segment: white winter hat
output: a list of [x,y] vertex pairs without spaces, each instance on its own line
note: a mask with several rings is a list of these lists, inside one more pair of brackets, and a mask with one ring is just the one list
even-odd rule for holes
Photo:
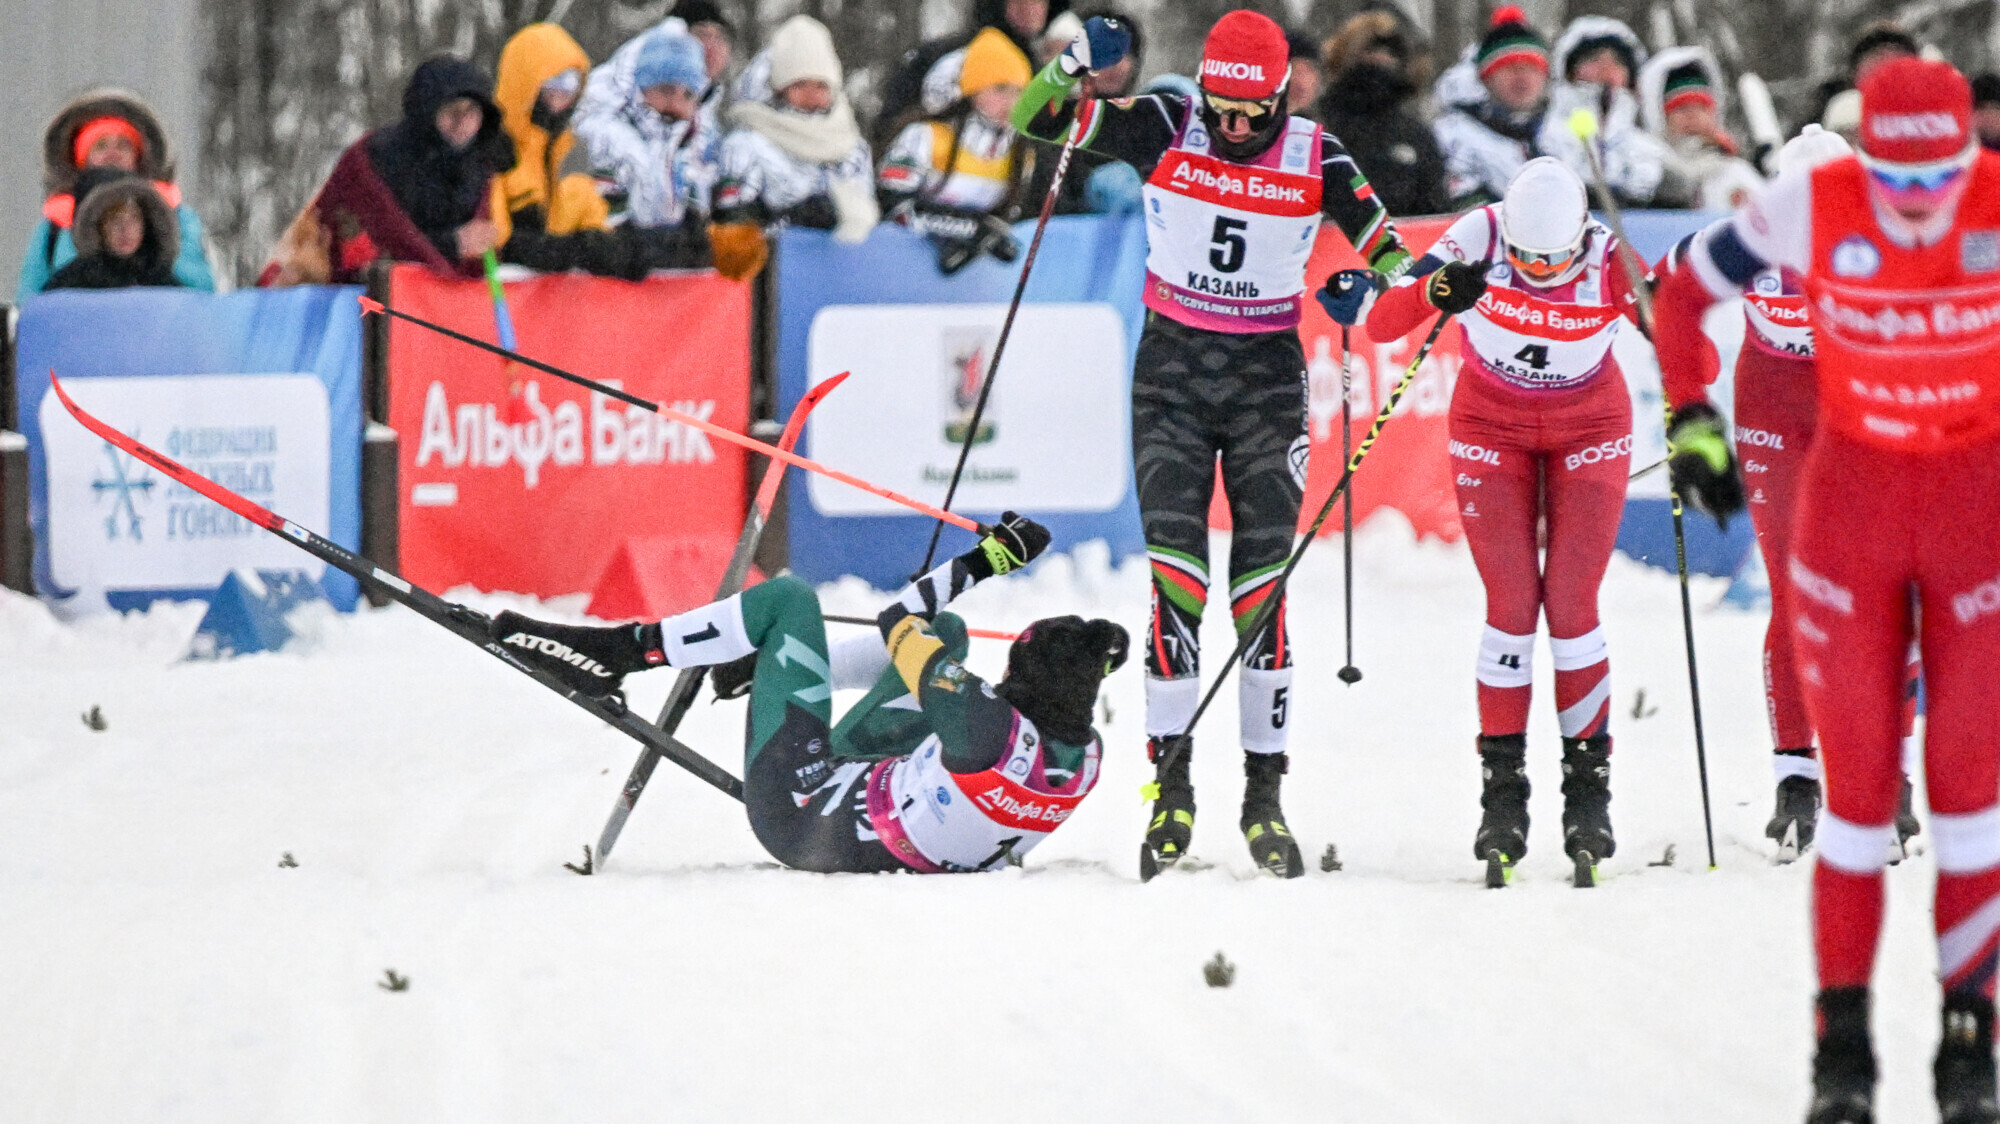
[[[1526,163],[1509,182],[1501,207],[1501,232],[1516,266],[1537,284],[1556,284],[1574,274],[1581,265],[1580,250],[1588,223],[1587,194],[1581,179],[1566,164],[1552,157],[1539,157]],[[1532,266],[1541,262],[1556,267],[1537,272]]]
[[1795,170],[1810,169],[1852,153],[1852,147],[1837,133],[1827,131],[1817,124],[1806,124],[1799,135],[1784,144],[1777,155],[1777,168],[1780,176]]
[[829,31],[824,25],[809,16],[797,15],[785,21],[774,31],[768,48],[770,64],[769,84],[773,91],[779,91],[796,82],[816,79],[825,82],[838,92],[843,83],[843,71]]

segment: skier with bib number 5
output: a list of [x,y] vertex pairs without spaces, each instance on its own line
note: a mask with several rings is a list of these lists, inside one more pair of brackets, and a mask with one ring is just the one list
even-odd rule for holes
[[[861,636],[829,646],[816,594],[796,578],[779,578],[664,621],[603,627],[567,626],[502,612],[490,625],[491,640],[580,692],[599,697],[617,694],[625,675],[650,668],[708,666],[717,697],[750,696],[743,796],[753,832],[769,853],[788,867],[807,871],[955,873],[1006,870],[1068,819],[1100,776],[1101,742],[1091,722],[1102,679],[1123,663],[1128,645],[1126,630],[1110,621],[1060,617],[1036,621],[1012,643],[1005,679],[990,685],[963,667],[968,637],[962,621],[942,608],[975,582],[1022,567],[1048,545],[1048,531],[1009,512],[979,545],[919,578],[878,616],[880,636]],[[836,726],[831,719],[832,690],[865,687],[871,690]]]
[[[1808,715],[1819,736],[1826,800],[1815,841],[1812,920],[1819,986],[1810,1124],[1872,1124],[1877,1067],[1869,1031],[1870,983],[1882,932],[1885,866],[1896,834],[1907,645],[1919,640],[1928,698],[1924,771],[1938,873],[1933,914],[1942,995],[1940,1040],[1931,1073],[1939,1118],[1947,1124],[2000,1122],[1993,1039],[1996,966],[2000,964],[2000,684],[2000,544],[1990,530],[2000,519],[2000,154],[1983,151],[1973,129],[1971,84],[1948,63],[1905,57],[1882,64],[1861,81],[1862,112],[1857,153],[1780,175],[1756,201],[1697,234],[1656,290],[1656,339],[1675,431],[1713,424],[1704,384],[1715,365],[1698,328],[1703,311],[1772,267],[1798,275],[1812,310],[1819,420],[1799,484],[1786,580],[1792,585],[1795,652]],[[1685,494],[1726,505],[1731,464],[1677,455],[1671,466]]]
[[[1473,844],[1475,856],[1487,864],[1487,884],[1498,888],[1527,851],[1529,788],[1524,758],[1538,617],[1547,619],[1562,748],[1564,845],[1578,886],[1594,885],[1596,864],[1616,850],[1609,813],[1609,661],[1598,613],[1598,592],[1615,544],[1629,474],[1632,416],[1628,392],[1610,348],[1623,318],[1637,315],[1629,277],[1610,231],[1588,215],[1585,185],[1564,163],[1545,156],[1528,162],[1512,178],[1501,201],[1457,218],[1402,282],[1373,303],[1367,326],[1374,340],[1399,338],[1440,313],[1459,314],[1466,364],[1455,386],[1449,413],[1450,453],[1462,523],[1486,592],[1487,613],[1476,666],[1484,813]],[[1537,528],[1546,521],[1545,559]]]
[[[1307,291],[1305,272],[1322,218],[1332,217],[1374,271],[1391,275],[1409,262],[1389,216],[1342,145],[1318,124],[1288,113],[1289,46],[1282,28],[1265,16],[1239,9],[1222,17],[1205,40],[1197,97],[1166,93],[1111,100],[1068,100],[1085,72],[1115,65],[1127,52],[1130,35],[1115,19],[1097,18],[1032,81],[1012,115],[1016,128],[1037,139],[1059,141],[1069,129],[1078,147],[1131,164],[1142,177],[1148,244],[1145,326],[1138,346],[1132,389],[1135,478],[1153,572],[1151,631],[1146,639],[1148,745],[1155,763],[1168,754],[1145,844],[1160,866],[1171,866],[1187,853],[1196,808],[1188,770],[1191,742],[1169,752],[1167,742],[1185,733],[1200,700],[1199,627],[1208,592],[1208,517],[1218,462],[1232,518],[1230,609],[1239,630],[1250,626],[1291,550],[1298,523],[1308,452],[1305,363],[1297,328]],[[1266,631],[1245,653],[1239,697],[1246,780],[1240,825],[1259,867],[1291,878],[1303,873],[1303,862],[1282,810],[1293,655],[1282,606]]]

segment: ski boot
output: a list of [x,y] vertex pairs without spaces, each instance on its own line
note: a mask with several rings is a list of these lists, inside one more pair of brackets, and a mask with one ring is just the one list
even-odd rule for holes
[[[1192,738],[1183,735],[1178,737],[1154,738],[1148,740],[1148,757],[1158,766],[1166,754],[1173,753],[1173,757],[1156,779],[1152,818],[1142,847],[1140,870],[1142,881],[1149,881],[1162,869],[1171,868],[1184,857],[1190,844],[1196,806],[1189,771],[1192,748]],[[1179,753],[1172,752],[1178,742]]]
[[1574,864],[1573,885],[1578,888],[1595,887],[1597,862],[1615,854],[1615,841],[1608,811],[1610,801],[1609,774],[1610,735],[1601,733],[1587,738],[1563,738],[1564,849]]
[[1941,1124],[1995,1124],[2000,1121],[2000,1098],[1996,1098],[1996,1067],[1993,1043],[1994,1002],[1976,993],[1947,993],[1943,1002],[1941,1040],[1933,1068],[1935,1093]]
[[594,627],[565,625],[536,620],[509,610],[492,619],[488,631],[488,642],[516,663],[530,667],[577,693],[623,706],[622,681],[627,674],[659,665],[665,661],[658,623]]
[[1877,1072],[1868,1029],[1868,990],[1864,987],[1824,989],[1817,999],[1819,1034],[1813,1065],[1814,1093],[1805,1124],[1874,1124],[1873,1095]]
[[1894,823],[1896,837],[1888,860],[1893,866],[1909,856],[1908,840],[1921,833],[1921,826],[1913,811],[1913,786],[1908,777],[1904,776],[1901,781],[1900,801]]
[[1288,879],[1301,877],[1305,870],[1301,850],[1285,822],[1280,804],[1281,777],[1288,771],[1288,757],[1285,753],[1269,754],[1245,752],[1246,783],[1240,822],[1253,859],[1263,871]]
[[1483,788],[1481,804],[1484,811],[1474,844],[1475,857],[1487,863],[1485,884],[1489,888],[1503,888],[1509,879],[1513,865],[1526,855],[1529,823],[1527,803],[1531,788],[1525,770],[1525,734],[1492,737],[1481,736],[1477,742],[1482,761]]
[[1766,836],[1777,844],[1776,861],[1782,864],[1794,861],[1810,847],[1815,836],[1817,815],[1821,804],[1821,786],[1819,780],[1794,774],[1777,782],[1774,811],[1766,827]]

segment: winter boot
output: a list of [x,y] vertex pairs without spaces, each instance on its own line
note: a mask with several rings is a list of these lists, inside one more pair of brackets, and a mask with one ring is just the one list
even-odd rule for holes
[[1525,770],[1525,734],[1492,737],[1481,736],[1478,740],[1484,786],[1481,801],[1483,816],[1474,842],[1474,856],[1487,863],[1486,885],[1490,888],[1504,887],[1514,864],[1526,855],[1529,824],[1527,803],[1531,788]]
[[1574,885],[1581,889],[1596,885],[1596,863],[1615,854],[1615,843],[1608,808],[1611,798],[1609,787],[1609,755],[1612,745],[1610,735],[1601,733],[1588,738],[1563,738],[1564,849],[1574,863]]
[[1288,771],[1288,754],[1245,753],[1246,783],[1240,823],[1254,861],[1265,871],[1286,878],[1299,878],[1305,871],[1301,850],[1285,822],[1280,804],[1281,777]]
[[1817,814],[1821,805],[1821,786],[1819,781],[1809,777],[1794,775],[1777,782],[1774,814],[1767,824],[1766,835],[1777,843],[1777,861],[1782,864],[1794,861],[1811,846],[1815,835]]
[[1822,990],[1817,1001],[1819,1035],[1813,1065],[1814,1094],[1806,1120],[1808,1124],[1874,1124],[1873,1095],[1877,1072],[1868,1029],[1869,990],[1863,986]]
[[512,659],[554,679],[576,693],[598,698],[615,697],[622,703],[621,683],[626,674],[665,664],[665,659],[659,623],[598,627],[562,625],[537,620],[506,610],[490,621],[489,641]]
[[1196,806],[1189,772],[1192,749],[1192,737],[1182,736],[1148,739],[1148,755],[1157,768],[1178,742],[1180,748],[1159,774],[1153,808],[1154,814],[1147,832],[1141,856],[1141,880],[1150,880],[1159,870],[1171,867],[1183,858],[1190,844]]
[[2000,1098],[1996,1098],[1996,1067],[1993,1043],[1994,1001],[1973,993],[1947,993],[1943,1001],[1941,1041],[1934,1064],[1934,1089],[1941,1124],[1995,1124],[2000,1121]]
[[1894,821],[1896,834],[1890,858],[1892,864],[1899,863],[1909,855],[1908,840],[1921,833],[1921,826],[1913,811],[1913,785],[1905,775],[1902,779],[1899,807]]

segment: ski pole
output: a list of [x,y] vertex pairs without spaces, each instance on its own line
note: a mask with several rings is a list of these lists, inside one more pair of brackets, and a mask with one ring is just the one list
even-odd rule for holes
[[1275,617],[1286,584],[1340,498],[1345,494],[1358,468],[1378,438],[1451,316],[1441,312],[1423,343],[1376,416],[1372,426],[1346,462],[1343,473],[1301,540],[1275,579],[1252,623],[1242,631],[1238,642],[1181,733],[1167,739],[1167,750],[1159,756],[1154,780],[1142,788],[1142,796],[1149,801],[1159,799],[1158,777],[1165,775],[1191,743],[1193,731],[1233,669]]
[[[1682,500],[1678,490],[1670,481],[1669,492],[1675,543],[1698,768],[1709,869],[1717,867],[1713,836],[1712,819],[1689,585]],[[1620,209],[1609,186],[1595,142],[1599,119],[1586,108],[1572,112],[1567,125],[1582,143],[1610,225],[1648,336],[1654,331],[1651,294],[1644,281],[1645,269],[1625,236]],[[1665,405],[1666,423],[1671,423],[1671,405]]]
[[[1051,184],[1043,203],[1034,234],[1024,260],[1013,296],[985,373],[942,505],[946,510],[950,509],[972,446],[976,443],[979,427],[1003,353],[1009,338],[1046,230],[1072,158],[1079,129],[1072,128],[1061,150]],[[930,570],[944,523],[940,522],[934,528],[922,564],[911,577],[913,581]]]
[[[971,637],[1011,642],[1018,639],[1018,633],[976,628],[967,628],[966,632]],[[823,620],[830,623],[876,626],[878,622],[873,618],[833,614],[823,614]]]
[[[482,256],[482,264],[490,299],[493,306],[497,341],[501,347],[511,350],[518,350],[518,344],[511,313],[498,272],[499,265],[496,252],[490,248]],[[532,421],[532,412],[527,406],[523,393],[523,382],[512,359],[504,362],[502,374],[506,382],[508,398],[504,411],[509,424]]]
[[[768,464],[762,483],[747,512],[742,532],[717,591],[718,601],[741,591],[784,474],[783,463]],[[636,760],[601,831],[594,858],[587,845],[583,867],[565,864],[569,869],[588,875],[602,868],[662,757],[649,744]],[[709,670],[705,665],[680,670],[654,725],[666,735],[672,736],[690,708]],[[779,447],[788,450],[794,446],[812,409],[848,376],[840,374],[812,386],[795,407],[780,436]]]
[[[1353,660],[1353,584],[1352,565],[1353,501],[1351,489],[1343,491],[1343,582],[1346,661],[1336,676],[1344,683],[1350,685],[1362,679],[1362,673]],[[1351,454],[1351,328],[1342,324],[1342,364],[1341,371],[1343,464]]]
[[983,536],[989,529],[968,518],[932,506],[799,455],[727,429],[706,420],[636,396],[613,387],[395,309],[362,295],[358,297],[365,313],[382,314],[400,319],[482,350],[488,351],[685,425],[744,448],[832,479]]

